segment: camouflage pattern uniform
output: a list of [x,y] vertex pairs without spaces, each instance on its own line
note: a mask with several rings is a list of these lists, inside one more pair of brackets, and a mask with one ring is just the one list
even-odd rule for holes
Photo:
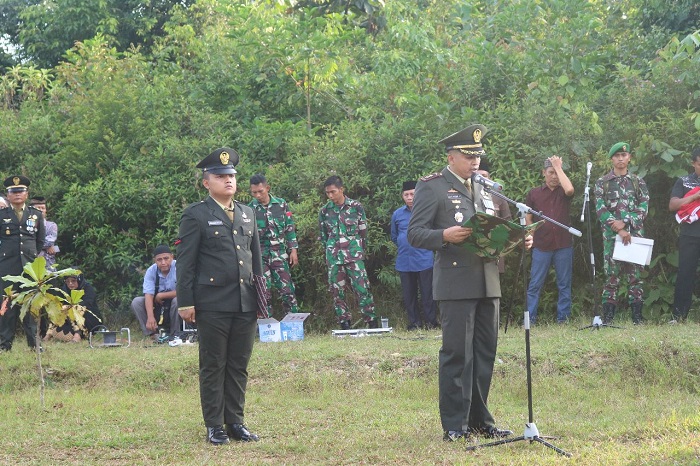
[[616,261],[612,259],[615,240],[617,233],[613,232],[611,225],[615,220],[622,220],[627,224],[626,228],[633,237],[644,237],[643,223],[648,213],[649,192],[643,179],[631,173],[621,176],[616,176],[612,170],[597,180],[594,192],[596,200],[596,212],[602,227],[604,250],[604,268],[607,278],[602,294],[602,303],[616,303],[621,273],[626,276],[629,284],[628,293],[629,304],[642,303],[643,292],[641,276],[642,266],[626,262]]
[[356,295],[361,311],[364,315],[364,319],[367,323],[376,318],[373,297],[369,290],[369,282],[364,263],[364,248],[367,236],[367,226],[364,208],[358,201],[346,197],[343,205],[339,206],[330,200],[319,212],[319,239],[324,245],[328,270],[329,290],[333,296],[335,309],[339,322],[352,320],[345,298],[345,285],[348,280]]
[[292,279],[288,260],[290,250],[298,248],[294,221],[288,205],[284,199],[270,196],[270,203],[266,207],[255,198],[248,204],[255,212],[257,226],[260,236],[260,243],[264,272],[267,288],[267,312],[272,317],[272,285],[277,289],[283,304],[284,313],[298,313],[299,309],[295,295],[295,288]]

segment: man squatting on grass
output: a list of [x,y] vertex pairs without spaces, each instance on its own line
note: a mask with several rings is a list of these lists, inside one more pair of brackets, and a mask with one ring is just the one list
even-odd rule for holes
[[[481,142],[487,128],[477,124],[468,127],[440,141],[446,146],[448,166],[441,171],[421,178],[416,187],[413,209],[408,229],[408,239],[412,246],[435,251],[433,294],[440,306],[443,341],[439,356],[439,408],[445,441],[455,441],[479,434],[493,439],[512,435],[510,430],[497,428],[487,403],[497,346],[500,296],[501,292],[497,261],[481,258],[459,245],[472,235],[472,229],[461,225],[476,212],[494,213],[492,198],[481,185],[471,185],[472,174],[479,168],[481,155],[486,155]],[[528,248],[532,246],[532,237],[528,236],[526,242]]]
[[131,308],[135,315],[145,336],[156,337],[159,329],[167,330],[170,336],[181,330],[182,322],[179,316],[176,289],[177,263],[168,245],[158,245],[153,252],[153,264],[147,269],[143,281],[143,296],[135,297],[131,304]]

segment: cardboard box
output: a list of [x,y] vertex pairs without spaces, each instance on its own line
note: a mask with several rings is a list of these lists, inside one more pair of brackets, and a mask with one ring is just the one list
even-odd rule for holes
[[280,322],[273,318],[269,318],[267,319],[258,319],[259,334],[261,342],[281,342]]
[[307,313],[288,313],[280,323],[281,329],[282,341],[298,341],[304,339],[304,320],[311,314]]
[[263,319],[258,319],[259,334],[261,342],[297,341],[304,339],[304,332],[303,323],[310,314],[308,313],[290,313],[280,322],[273,318]]

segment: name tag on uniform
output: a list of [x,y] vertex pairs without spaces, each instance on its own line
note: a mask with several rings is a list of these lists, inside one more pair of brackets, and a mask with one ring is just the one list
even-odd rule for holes
[[216,220],[212,221],[208,221],[208,225],[211,226],[222,226],[223,224],[224,223],[220,220]]

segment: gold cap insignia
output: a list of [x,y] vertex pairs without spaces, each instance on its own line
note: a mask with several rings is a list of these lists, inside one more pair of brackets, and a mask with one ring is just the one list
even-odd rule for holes
[[20,178],[18,177],[13,177],[13,182],[15,185],[19,185],[20,183]]
[[228,165],[230,156],[229,156],[228,152],[223,151],[220,155],[220,160],[223,166],[224,165]]
[[473,134],[473,138],[476,143],[478,143],[480,142],[482,137],[482,133],[481,129],[476,129]]
[[622,149],[624,152],[628,152],[627,147],[628,146],[624,145],[623,144]]

